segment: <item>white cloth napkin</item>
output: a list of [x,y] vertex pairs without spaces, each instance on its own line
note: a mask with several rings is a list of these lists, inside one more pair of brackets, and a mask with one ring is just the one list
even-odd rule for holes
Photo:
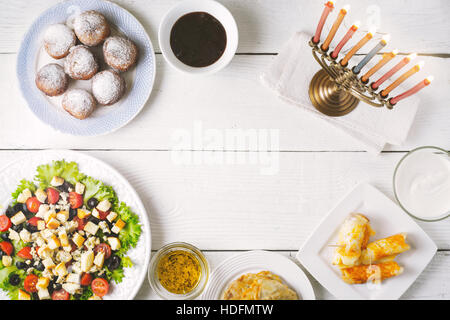
[[312,115],[320,118],[343,131],[358,141],[366,151],[376,154],[380,153],[386,144],[401,145],[406,139],[416,113],[419,102],[417,95],[400,102],[391,110],[384,108],[376,108],[362,102],[349,114],[339,117],[329,117],[316,110],[311,103],[308,92],[310,82],[315,73],[321,68],[312,55],[311,48],[308,44],[311,36],[300,31],[290,39],[267,70],[262,73],[261,78],[262,83],[272,89],[283,99],[298,106]]

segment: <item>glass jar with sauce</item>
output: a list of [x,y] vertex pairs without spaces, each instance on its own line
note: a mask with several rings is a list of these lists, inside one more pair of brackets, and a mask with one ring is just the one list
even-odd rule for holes
[[209,276],[209,265],[207,260],[203,253],[197,248],[187,243],[180,242],[176,242],[164,246],[151,258],[148,274],[149,281],[153,290],[163,299],[171,299],[184,300],[193,299],[199,296],[206,286]]

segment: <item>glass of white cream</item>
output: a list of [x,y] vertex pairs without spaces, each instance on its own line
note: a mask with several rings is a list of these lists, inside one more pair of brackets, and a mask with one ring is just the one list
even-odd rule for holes
[[437,221],[446,218],[450,215],[450,153],[442,148],[427,146],[415,149],[411,151],[402,158],[396,167],[393,180],[395,197],[404,211],[415,218],[424,221]]

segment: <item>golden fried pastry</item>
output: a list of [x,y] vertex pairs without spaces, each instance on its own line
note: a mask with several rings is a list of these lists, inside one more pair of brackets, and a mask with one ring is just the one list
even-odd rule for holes
[[333,264],[342,267],[352,267],[360,264],[360,257],[363,249],[367,246],[370,236],[376,233],[370,228],[369,220],[363,214],[351,214],[344,222],[339,232],[338,247],[335,252],[333,260]]
[[67,89],[69,82],[69,80],[63,69],[60,65],[53,63],[44,66],[37,72],[35,80],[36,86],[44,93],[49,96],[57,96],[63,94]]
[[125,80],[120,76],[120,74],[112,70],[105,70],[95,75],[92,81],[92,92],[95,98],[99,104],[105,105],[109,105],[113,104],[119,100],[123,96],[125,92],[126,86]]
[[66,92],[63,98],[62,103],[63,108],[69,113],[76,118],[81,120],[87,118],[94,110],[96,102],[92,94],[85,90],[81,89],[71,89]]
[[377,240],[373,242],[368,244],[366,249],[362,251],[361,260],[363,264],[371,264],[381,260],[382,259],[394,256],[410,249],[410,246],[405,242],[406,238],[406,233],[401,233],[383,239]]
[[342,278],[346,283],[351,284],[358,284],[365,283],[369,281],[375,283],[379,283],[385,279],[393,277],[398,275],[403,272],[403,268],[398,265],[396,261],[390,261],[382,263],[369,265],[363,265],[347,268],[341,269],[342,274]]
[[82,13],[75,18],[73,25],[75,33],[82,44],[89,46],[95,46],[99,44],[103,41],[109,36],[110,32],[110,28],[108,23],[105,17],[97,11],[91,10]]
[[137,59],[138,53],[138,49],[136,45],[130,40],[122,37],[117,36],[113,36],[106,39],[103,45],[103,51],[105,62],[114,69],[118,71],[126,71],[135,64]]
[[56,59],[61,59],[68,55],[71,47],[75,46],[76,42],[76,37],[74,32],[70,28],[63,24],[53,24],[48,27],[45,32],[44,37],[44,45],[45,49],[50,56]]
[[99,66],[95,57],[92,53],[86,46],[82,45],[77,45],[79,46],[72,47],[69,54],[66,58],[64,67],[65,71],[72,79],[79,80],[87,80],[93,77],[97,73]]

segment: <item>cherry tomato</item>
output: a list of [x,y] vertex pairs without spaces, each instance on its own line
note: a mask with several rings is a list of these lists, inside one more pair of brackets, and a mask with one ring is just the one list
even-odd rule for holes
[[80,284],[83,286],[89,286],[91,284],[92,280],[92,275],[88,273],[83,273],[83,275],[81,277]]
[[32,293],[37,292],[37,290],[36,285],[38,281],[38,277],[37,276],[33,274],[28,274],[24,281],[24,288],[27,292]]
[[27,259],[33,259],[33,257],[31,253],[31,247],[25,246],[27,247],[23,247],[17,254],[20,258]]
[[69,195],[69,199],[70,207],[74,209],[80,208],[83,204],[83,196],[75,192],[70,192]]
[[32,213],[37,213],[41,204],[37,198],[35,197],[30,197],[26,202],[27,209]]
[[13,252],[13,246],[10,242],[6,241],[2,241],[4,242],[0,242],[0,248],[6,255],[11,256]]
[[0,231],[3,232],[8,230],[12,225],[12,224],[9,218],[5,215],[1,215],[0,218]]
[[106,279],[101,278],[97,278],[93,280],[91,285],[93,293],[98,296],[101,297],[105,296],[108,293],[109,289],[109,284]]
[[101,220],[105,220],[108,215],[109,215],[110,211],[107,211],[105,212],[97,209],[97,210],[99,214],[99,219]]
[[81,219],[77,217],[79,216],[75,216],[73,219],[73,221],[77,222],[78,224],[77,230],[83,230],[86,224],[87,224],[87,220],[85,219]]
[[35,227],[37,227],[38,221],[42,220],[41,218],[37,217],[33,217],[29,219],[28,222],[31,225]]
[[70,298],[70,294],[66,291],[64,289],[60,289],[53,292],[51,298],[52,296],[52,300],[69,300]]
[[96,245],[94,249],[95,254],[97,254],[99,252],[103,252],[105,256],[104,257],[105,260],[109,258],[111,255],[111,248],[108,244],[104,243],[99,243],[101,244]]
[[53,188],[48,188],[47,191],[47,200],[49,204],[55,204],[59,201],[60,195],[59,191]]

